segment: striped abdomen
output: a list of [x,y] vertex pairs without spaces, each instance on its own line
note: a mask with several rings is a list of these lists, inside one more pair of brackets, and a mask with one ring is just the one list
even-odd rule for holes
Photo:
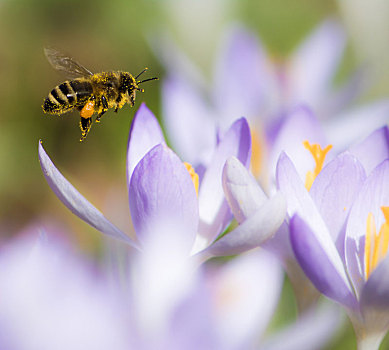
[[91,83],[87,80],[81,78],[76,80],[67,81],[57,86],[50,92],[48,96],[45,100],[43,106],[44,112],[48,113],[59,114],[67,112],[72,109],[76,107],[83,107],[83,106],[89,98],[93,92]]

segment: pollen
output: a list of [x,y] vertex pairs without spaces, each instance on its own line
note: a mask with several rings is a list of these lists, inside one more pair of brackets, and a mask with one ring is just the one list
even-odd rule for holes
[[191,164],[184,162],[184,164],[190,175],[196,191],[196,195],[198,196],[199,181],[199,177],[197,173],[195,171]]
[[263,139],[261,136],[259,131],[255,128],[251,128],[252,151],[251,163],[250,164],[251,170],[253,174],[256,178],[259,178],[261,174],[262,170],[263,160],[263,147],[264,149]]
[[377,235],[374,217],[372,213],[368,214],[366,230],[365,243],[364,261],[365,265],[365,275],[366,281],[377,266],[385,257],[388,251],[389,241],[389,207],[381,207],[385,220],[380,229]]
[[95,104],[94,100],[89,100],[85,105],[80,112],[80,116],[83,118],[87,119],[91,117],[93,115],[94,111]]
[[309,150],[313,157],[316,165],[314,171],[308,171],[306,175],[305,186],[307,189],[309,191],[314,181],[322,169],[324,164],[325,158],[327,154],[332,147],[332,145],[329,145],[323,149],[321,147],[319,144],[313,144],[311,145],[308,141],[304,141],[303,144],[306,149]]

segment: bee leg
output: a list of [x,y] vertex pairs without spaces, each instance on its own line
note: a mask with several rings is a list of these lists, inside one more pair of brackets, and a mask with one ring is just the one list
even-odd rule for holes
[[121,105],[122,95],[118,95],[120,96],[116,99],[116,106],[114,112],[117,113],[119,108],[121,108],[120,103]]
[[100,122],[100,119],[103,114],[108,110],[108,103],[106,97],[103,95],[101,98],[101,102],[103,106],[103,108],[102,112],[97,115],[99,116],[97,116],[95,121],[98,122]]
[[101,118],[104,113],[105,115],[106,110],[104,110],[100,113],[99,113],[95,120],[98,124],[100,122],[100,118]]
[[80,140],[81,143],[87,136],[91,128],[92,123],[92,119],[91,117],[87,118],[81,117],[80,120],[80,127],[82,134]]

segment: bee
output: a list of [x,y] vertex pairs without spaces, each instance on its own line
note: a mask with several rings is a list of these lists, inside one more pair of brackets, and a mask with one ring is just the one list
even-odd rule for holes
[[152,80],[157,80],[157,77],[147,79],[140,81],[138,79],[147,69],[142,70],[136,77],[127,72],[119,71],[105,72],[93,74],[93,73],[70,57],[53,48],[45,48],[44,52],[49,62],[55,70],[65,73],[70,80],[68,80],[55,87],[44,101],[42,108],[45,113],[61,115],[76,109],[80,112],[80,128],[82,133],[80,141],[84,140],[90,131],[92,124],[92,115],[97,112],[96,122],[100,122],[100,119],[107,110],[111,108],[116,112],[128,103],[131,107],[134,106],[137,91],[144,92],[139,85]]

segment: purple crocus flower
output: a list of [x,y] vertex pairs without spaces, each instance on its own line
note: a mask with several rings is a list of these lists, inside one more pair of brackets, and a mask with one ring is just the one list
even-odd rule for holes
[[[344,149],[356,138],[366,136],[375,129],[385,123],[389,110],[389,104],[386,100],[378,101],[362,107],[346,109],[360,92],[362,84],[361,79],[356,75],[338,89],[334,89],[332,82],[344,50],[346,39],[345,33],[338,23],[332,20],[326,20],[282,63],[272,61],[264,47],[254,35],[241,26],[235,26],[228,31],[215,63],[213,81],[209,82],[203,78],[195,79],[175,62],[185,57],[173,44],[167,45],[164,41],[160,48],[162,60],[169,74],[164,82],[162,94],[163,119],[167,134],[178,154],[192,163],[208,163],[209,159],[205,156],[215,146],[214,133],[218,128],[224,130],[235,119],[241,116],[246,117],[251,127],[253,152],[252,169],[257,178],[262,178],[273,142],[273,131],[282,121],[283,116],[303,104],[309,107],[324,122],[324,128],[330,142]],[[169,51],[169,56],[163,53],[164,48]],[[205,130],[202,134],[193,130]],[[170,58],[176,52],[175,60]],[[184,64],[185,68],[194,64]],[[347,128],[347,133],[342,132]]]
[[77,350],[90,349],[105,350],[111,348],[121,350],[128,349],[129,337],[126,314],[123,312],[126,308],[125,300],[119,289],[111,289],[106,276],[88,261],[77,255],[61,242],[50,239],[42,233],[39,239],[32,240],[36,233],[30,231],[28,237],[19,238],[2,245],[0,249],[0,345],[0,349],[19,350],[56,349],[60,350],[73,349]]
[[[313,196],[317,206],[322,210],[327,226],[333,228],[332,237],[340,251],[343,247],[344,236],[340,231],[344,224],[356,192],[363,179],[359,174],[357,166],[354,172],[354,176],[347,182],[347,186],[334,187],[333,192],[323,192],[327,187],[318,187],[316,176],[320,177],[320,173],[330,165],[336,151],[330,148],[318,121],[307,108],[300,107],[289,113],[276,135],[270,160],[271,167],[276,168],[276,160],[280,157],[290,159],[299,182],[302,186],[302,191],[306,197]],[[227,161],[224,171],[224,185],[225,193],[235,217],[239,223],[243,223],[254,215],[259,208],[261,199],[266,197],[264,191],[253,177],[238,160],[232,158]],[[281,259],[294,287],[300,310],[304,310],[317,300],[319,294],[306,277],[297,262],[289,239],[289,226],[285,222],[272,239],[266,242],[263,246],[276,254]],[[367,174],[381,162],[389,156],[387,129],[386,127],[376,131],[361,143],[351,147],[350,152],[362,162]],[[284,183],[290,187],[280,187],[280,191],[297,202],[299,197],[292,192],[286,192],[286,188],[294,187],[289,176],[289,172],[284,172]],[[334,202],[338,203],[337,216],[333,216]],[[311,198],[306,207],[310,208],[313,200]],[[323,208],[322,202],[332,203]],[[330,197],[322,199],[325,194]],[[310,187],[310,193],[306,190]]]
[[345,307],[355,328],[358,342],[361,349],[376,349],[389,328],[388,287],[387,271],[388,265],[387,251],[389,239],[387,206],[389,202],[389,189],[386,184],[389,173],[389,147],[388,128],[384,127],[376,131],[361,143],[340,154],[327,164],[317,176],[308,192],[289,157],[285,153],[281,154],[277,168],[277,180],[280,191],[285,195],[290,219],[290,242],[297,260],[307,276],[321,293],[341,304]]
[[[212,154],[209,167],[197,170],[200,175],[199,184],[196,184],[196,173],[190,165],[185,166],[176,154],[166,146],[161,130],[156,119],[149,109],[143,103],[137,112],[132,124],[128,146],[127,171],[131,215],[138,242],[132,240],[109,221],[78,192],[57,170],[45,152],[41,144],[39,144],[39,156],[43,172],[50,186],[63,203],[79,217],[103,233],[116,238],[137,249],[141,249],[148,236],[158,234],[158,232],[169,232],[169,228],[175,227],[171,232],[178,232],[176,239],[186,243],[180,246],[189,254],[196,254],[198,259],[203,260],[215,256],[236,254],[256,247],[275,232],[284,219],[285,212],[284,199],[279,195],[264,200],[261,215],[239,226],[224,236],[218,237],[232,220],[232,214],[224,197],[222,182],[222,169],[227,158],[234,156],[244,164],[248,164],[250,157],[250,134],[246,119],[238,119],[223,135],[219,135],[218,142]],[[260,236],[256,227],[265,227]]]

